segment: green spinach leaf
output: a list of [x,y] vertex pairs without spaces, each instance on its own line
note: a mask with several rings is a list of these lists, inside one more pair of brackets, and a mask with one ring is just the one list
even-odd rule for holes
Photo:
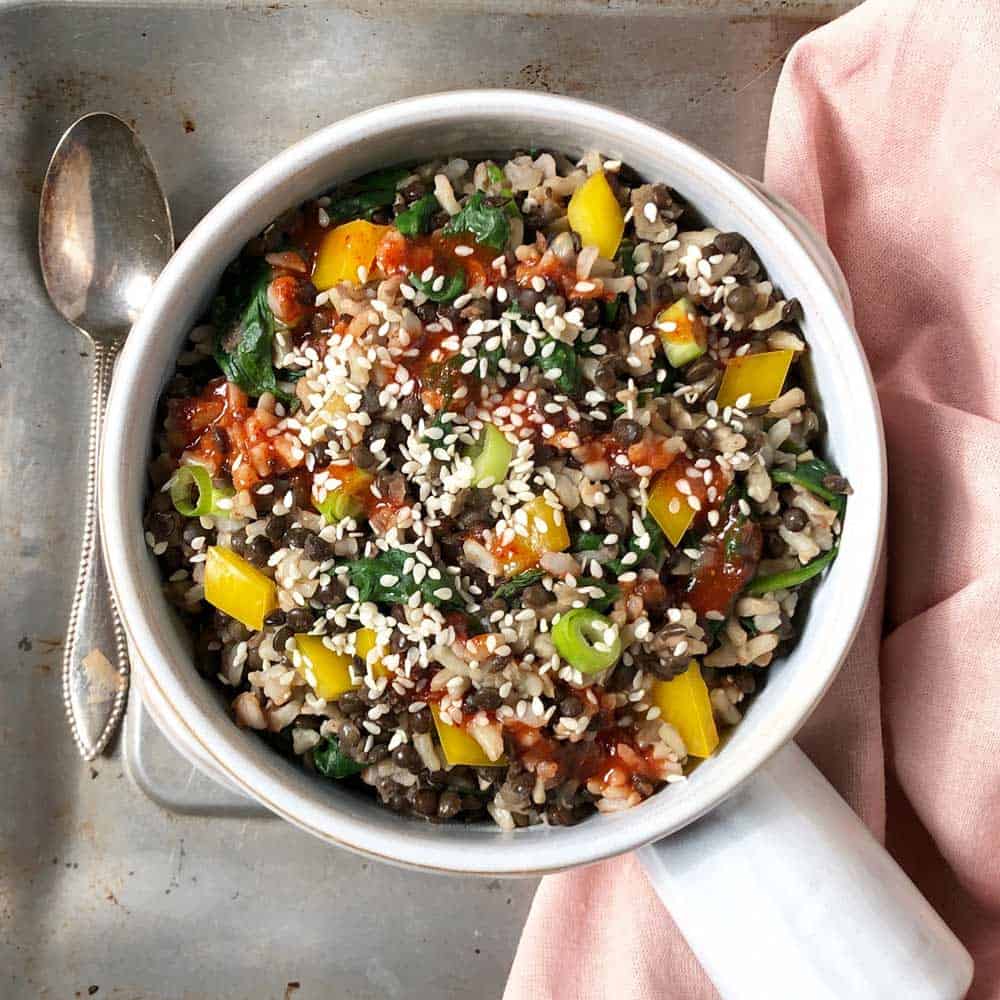
[[454,274],[445,278],[439,290],[433,287],[441,276],[437,274],[428,281],[424,281],[420,276],[411,272],[407,280],[413,288],[425,294],[428,300],[438,303],[446,303],[454,301],[465,289],[466,285],[465,271],[459,270]]
[[230,266],[225,273],[211,310],[212,322],[215,328],[214,357],[227,379],[236,384],[250,395],[257,396],[269,391],[287,405],[293,398],[278,387],[272,361],[275,321],[266,298],[271,272],[267,263],[242,258]]
[[391,206],[395,198],[397,184],[411,172],[407,167],[399,167],[375,171],[360,178],[343,187],[338,197],[334,198],[325,209],[333,223],[360,218],[370,218],[377,210]]
[[547,373],[558,371],[558,375],[552,379],[558,388],[568,394],[572,394],[579,386],[581,377],[579,356],[572,345],[547,337],[543,341],[533,360],[536,367]]
[[623,565],[620,559],[610,561],[606,564],[606,568],[615,578],[625,571],[634,570],[648,557],[651,561],[653,566],[658,568],[661,564],[665,555],[666,545],[665,535],[659,525],[648,512],[643,520],[643,524],[650,539],[650,544],[645,550],[638,547],[637,536],[633,535],[630,539],[626,551],[636,553],[638,559],[629,565]]
[[619,587],[605,580],[592,577],[579,577],[577,583],[579,588],[596,588],[603,591],[602,597],[589,597],[588,607],[600,614],[608,614],[621,592]]
[[593,532],[585,532],[577,536],[574,545],[574,552],[580,552],[596,550],[603,545],[603,536]]
[[428,232],[432,216],[438,212],[440,207],[437,198],[431,193],[420,198],[403,211],[396,215],[395,224],[399,232],[405,236],[414,237]]
[[477,191],[471,195],[463,208],[443,227],[446,235],[472,234],[477,243],[500,251],[504,249],[510,236],[510,227],[507,208],[490,205],[482,191]]
[[799,462],[791,469],[776,467],[771,470],[771,477],[776,482],[798,485],[823,499],[843,518],[847,502],[847,495],[834,493],[823,485],[824,478],[832,474],[836,474],[836,470],[826,462],[820,459],[815,458],[804,462]]
[[495,596],[502,599],[507,600],[515,596],[545,577],[545,571],[541,569],[530,569],[514,577],[497,587]]
[[313,758],[317,771],[326,777],[334,779],[342,779],[360,773],[364,766],[347,755],[341,749],[335,736],[327,736],[324,741],[316,746],[313,751]]
[[[351,584],[357,588],[360,602],[372,601],[382,604],[404,604],[413,593],[419,591],[424,602],[440,607],[461,607],[463,602],[455,589],[453,578],[446,574],[439,579],[430,579],[428,574],[418,584],[411,573],[404,573],[404,565],[413,554],[395,548],[371,558],[357,560],[348,564],[348,572]],[[441,597],[435,592],[445,589],[451,592],[449,597]]]
[[635,246],[633,242],[629,240],[623,240],[620,244],[616,257],[625,275],[633,275],[635,270],[634,259]]

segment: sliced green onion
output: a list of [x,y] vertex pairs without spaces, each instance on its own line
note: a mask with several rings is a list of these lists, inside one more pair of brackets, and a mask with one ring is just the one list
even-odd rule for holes
[[474,477],[471,485],[477,486],[488,481],[488,486],[504,481],[511,461],[514,455],[514,446],[498,428],[491,423],[485,423],[481,434],[477,442],[467,450],[466,456],[472,460]]
[[818,575],[836,558],[837,550],[836,546],[800,568],[758,577],[751,581],[745,590],[746,594],[755,596],[796,587]]
[[356,497],[342,490],[336,489],[329,491],[323,501],[313,500],[314,506],[324,517],[328,523],[335,523],[348,517],[356,518],[360,517],[364,510],[362,502]]
[[170,488],[170,496],[175,509],[186,518],[201,517],[225,512],[218,504],[219,500],[234,496],[234,490],[229,487],[217,487],[213,484],[210,474],[202,465],[182,465],[174,475]]
[[[621,639],[616,626],[607,618],[588,608],[577,608],[569,611],[562,616],[552,629],[551,636],[557,652],[571,666],[585,674],[598,673],[614,665],[620,657],[622,650]],[[613,633],[613,637],[609,636],[609,630]]]

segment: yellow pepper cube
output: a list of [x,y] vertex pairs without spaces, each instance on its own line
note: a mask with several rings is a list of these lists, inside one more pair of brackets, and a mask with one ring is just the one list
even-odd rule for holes
[[579,235],[584,246],[595,246],[603,258],[614,259],[625,228],[624,213],[603,171],[594,174],[575,191],[570,200],[567,210],[567,217],[571,228]]
[[[373,629],[365,627],[359,630],[355,636],[356,655],[367,662],[370,654],[377,646],[376,634]],[[391,672],[384,664],[377,651],[375,657],[372,661],[372,674],[377,679],[387,675]]]
[[219,546],[210,546],[207,551],[204,584],[206,601],[252,630],[262,629],[264,617],[278,606],[276,584],[262,572],[230,549]]
[[543,497],[538,497],[523,506],[515,515],[515,525],[525,530],[526,534],[516,533],[511,541],[494,545],[493,554],[501,566],[501,572],[506,576],[514,576],[536,565],[544,552],[563,552],[571,545],[563,511],[554,507]]
[[670,469],[660,474],[654,482],[648,498],[647,511],[656,521],[673,546],[677,547],[696,516],[696,511],[688,504],[686,496],[677,489],[678,476]]
[[697,661],[692,658],[685,673],[669,681],[655,681],[652,690],[653,703],[661,710],[661,717],[675,728],[685,743],[689,756],[704,758],[710,756],[718,746],[719,739],[708,690]]
[[342,281],[347,281],[356,285],[364,283],[358,269],[363,269],[365,280],[375,258],[377,247],[383,235],[391,227],[376,225],[364,220],[356,220],[338,226],[326,234],[321,242],[312,276],[313,283],[318,290],[323,291]]
[[789,349],[736,357],[729,358],[716,401],[720,408],[735,405],[743,396],[750,396],[747,406],[754,407],[771,403],[781,395],[785,380],[795,352]]
[[346,692],[359,686],[352,679],[350,669],[353,659],[350,654],[336,652],[328,648],[323,642],[322,636],[299,633],[295,635],[297,651],[301,654],[305,677],[313,688],[317,696],[329,701],[337,698]]
[[481,746],[463,727],[452,725],[442,720],[437,706],[433,704],[430,706],[438,739],[445,757],[446,763],[450,766],[464,765],[478,767],[495,767],[506,766],[507,760],[503,755],[497,761],[491,761]]

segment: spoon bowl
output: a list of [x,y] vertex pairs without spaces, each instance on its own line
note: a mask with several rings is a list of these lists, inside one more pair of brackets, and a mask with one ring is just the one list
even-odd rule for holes
[[112,598],[100,550],[100,533],[96,515],[96,473],[103,415],[115,357],[174,249],[171,215],[151,158],[134,131],[122,119],[101,112],[79,118],[63,135],[51,159],[43,184],[39,220],[39,258],[46,289],[58,312],[93,343],[88,482],[81,563],[64,650],[63,673],[64,700],[74,737],[84,759],[92,759],[107,745],[124,710],[129,668],[124,633]]
[[39,255],[46,289],[57,310],[71,323],[94,340],[109,343],[124,337],[142,308],[156,278],[173,252],[173,231],[169,212],[152,159],[136,134],[123,120],[104,112],[85,115],[66,131],[53,154],[43,185],[39,224]]

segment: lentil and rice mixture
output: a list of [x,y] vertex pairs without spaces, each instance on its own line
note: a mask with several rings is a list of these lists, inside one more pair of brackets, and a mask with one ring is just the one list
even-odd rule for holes
[[147,542],[161,565],[168,597],[191,627],[199,669],[227,690],[235,722],[259,732],[321,779],[368,786],[389,809],[438,821],[492,818],[504,830],[541,822],[563,824],[636,805],[710,755],[796,633],[800,594],[835,557],[849,484],[814,452],[821,425],[801,375],[801,308],[772,285],[746,239],[706,224],[672,191],[592,152],[576,163],[559,154],[519,153],[504,161],[454,159],[371,174],[287,213],[251,242],[224,275],[207,323],[194,328],[163,396],[145,527]]

